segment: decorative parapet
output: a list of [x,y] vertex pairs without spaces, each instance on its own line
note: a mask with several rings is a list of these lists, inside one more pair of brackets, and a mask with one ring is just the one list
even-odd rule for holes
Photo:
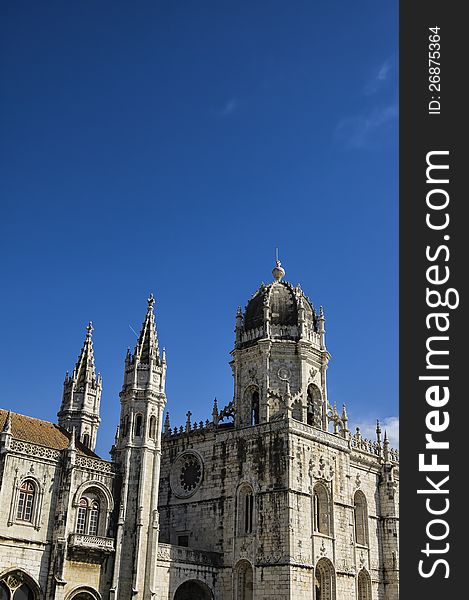
[[345,451],[349,449],[349,443],[341,434],[337,434],[317,428],[294,419],[289,419],[288,422],[290,427],[294,432],[301,433],[303,436],[326,445]]
[[61,456],[61,451],[54,449],[19,440],[13,439],[11,443],[10,450],[17,453],[27,455],[32,457],[45,459],[54,461],[58,461]]
[[204,551],[181,546],[160,543],[158,546],[158,551],[157,553],[158,561],[168,561],[186,564],[191,564],[209,567],[221,567],[223,564],[223,554],[215,552]]
[[[351,445],[352,449],[357,450],[380,457],[383,457],[383,446],[380,442],[376,441],[372,441],[368,439],[362,437],[360,433],[358,427],[356,432],[351,438]],[[389,448],[387,451],[389,455],[389,459],[393,462],[399,463],[399,452],[397,449]]]
[[75,549],[81,549],[109,553],[114,552],[114,539],[105,537],[81,534],[74,533],[70,535],[69,542],[69,547]]
[[105,473],[113,474],[115,470],[113,463],[100,459],[81,455],[77,455],[76,460],[76,467],[87,469],[95,471],[99,471]]

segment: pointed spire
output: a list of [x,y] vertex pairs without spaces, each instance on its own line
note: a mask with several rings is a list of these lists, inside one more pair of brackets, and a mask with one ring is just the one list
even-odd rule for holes
[[219,421],[219,414],[217,402],[217,398],[215,396],[212,411],[212,416],[214,425],[217,426]]
[[381,444],[381,435],[382,431],[381,429],[379,420],[377,420],[376,430],[377,442],[379,444]]
[[170,429],[170,415],[169,410],[166,414],[166,416],[164,424],[164,433],[167,434],[169,433]]
[[390,445],[387,433],[387,430],[385,430],[384,435],[383,452],[383,456],[385,463],[389,463],[390,461]]
[[93,328],[91,320],[86,329],[86,337],[72,375],[65,378],[61,407],[58,413],[58,424],[71,433],[73,426],[77,431],[77,439],[84,439],[84,434],[88,436],[88,445],[91,450],[95,449],[97,431],[100,421],[99,410],[102,387],[102,381],[100,373],[96,374],[92,336]]
[[140,364],[148,364],[153,357],[159,360],[158,342],[153,308],[155,300],[152,292],[148,299],[148,306],[146,316],[135,348],[134,357]]
[[94,359],[94,353],[92,337],[93,327],[91,320],[86,329],[87,333],[85,339],[81,352],[73,372],[73,378],[78,388],[85,385],[85,383],[90,381],[96,378],[96,375]]

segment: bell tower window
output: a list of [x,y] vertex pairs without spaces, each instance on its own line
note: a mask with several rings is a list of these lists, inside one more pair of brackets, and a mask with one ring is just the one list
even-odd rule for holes
[[255,390],[252,395],[251,404],[251,425],[255,425],[259,424],[260,421],[259,416],[259,393]]

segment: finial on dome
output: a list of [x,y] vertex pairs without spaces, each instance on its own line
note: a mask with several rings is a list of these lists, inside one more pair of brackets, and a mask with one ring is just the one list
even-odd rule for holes
[[273,276],[276,281],[279,282],[285,275],[285,271],[281,264],[280,259],[279,261],[277,257],[276,261],[276,265],[272,271]]

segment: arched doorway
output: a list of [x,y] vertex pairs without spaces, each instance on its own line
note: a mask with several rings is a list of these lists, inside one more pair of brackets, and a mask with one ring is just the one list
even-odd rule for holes
[[200,581],[196,580],[190,580],[181,584],[177,589],[173,600],[213,600],[213,595],[209,587],[204,583]]
[[371,592],[371,578],[369,573],[365,569],[361,569],[358,575],[358,589],[357,600],[371,600],[372,597]]
[[331,561],[326,558],[321,558],[316,565],[315,574],[315,600],[336,600],[335,589],[335,572]]
[[235,596],[236,600],[253,600],[253,569],[251,563],[246,560],[240,560],[236,566],[235,571],[235,580],[236,592]]

